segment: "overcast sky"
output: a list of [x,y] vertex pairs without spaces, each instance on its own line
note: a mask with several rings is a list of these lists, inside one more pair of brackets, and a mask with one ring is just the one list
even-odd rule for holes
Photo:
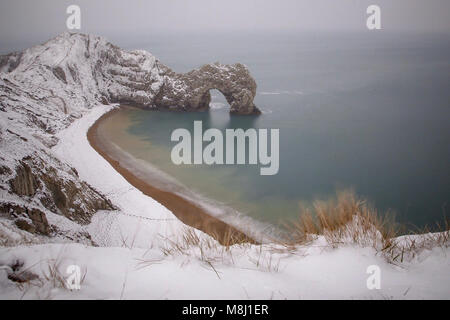
[[298,31],[322,30],[345,31],[365,31],[366,9],[371,3],[381,6],[381,18],[383,31],[436,32],[450,32],[450,0],[288,0],[74,0],[70,1],[60,0],[0,0],[0,47],[17,44],[39,43],[66,30],[66,8],[73,3],[81,7],[81,32],[105,36],[112,40],[132,34],[136,36],[150,34],[154,32],[244,31],[248,32],[265,30],[266,31],[293,30]]

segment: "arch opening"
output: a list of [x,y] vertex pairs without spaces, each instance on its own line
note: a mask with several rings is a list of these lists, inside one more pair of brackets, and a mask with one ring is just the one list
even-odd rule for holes
[[225,96],[220,90],[216,89],[211,89],[206,92],[210,95],[209,108],[211,110],[217,110],[228,109],[228,111],[231,107],[230,103],[227,100]]

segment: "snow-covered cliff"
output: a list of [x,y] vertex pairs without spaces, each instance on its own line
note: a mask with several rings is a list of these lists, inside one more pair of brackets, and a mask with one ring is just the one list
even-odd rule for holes
[[24,51],[0,57],[0,70],[6,86],[18,86],[34,95],[30,98],[38,99],[45,103],[55,112],[61,111],[65,114],[79,115],[79,111],[96,102],[128,102],[145,107],[175,108],[181,110],[199,110],[209,108],[209,89],[217,89],[222,92],[230,104],[232,113],[250,114],[259,112],[252,102],[256,93],[256,83],[243,64],[223,65],[218,63],[206,65],[185,74],[179,74],[162,64],[151,54],[143,50],[125,51],[101,38],[89,35],[65,33],[43,44]]

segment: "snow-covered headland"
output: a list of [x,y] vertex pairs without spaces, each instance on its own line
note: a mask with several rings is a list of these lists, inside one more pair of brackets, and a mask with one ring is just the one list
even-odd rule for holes
[[[268,243],[260,245],[242,244],[225,247],[204,233],[181,223],[169,210],[131,185],[103,158],[91,147],[86,136],[88,130],[102,115],[116,107],[115,102],[128,102],[147,107],[166,107],[178,100],[180,108],[203,109],[209,102],[203,82],[193,83],[186,76],[173,73],[149,53],[142,51],[126,52],[97,37],[66,33],[42,45],[0,58],[0,298],[19,299],[53,298],[128,299],[300,299],[352,298],[377,299],[450,298],[450,266],[448,233],[408,236],[392,239],[392,246],[387,249],[377,230],[364,229],[364,235],[377,241],[354,241],[350,236],[334,243],[329,235],[311,235],[307,241],[294,245]],[[241,65],[208,65],[193,71],[196,79],[200,74],[230,94],[230,104],[236,113],[239,103],[246,106],[241,113],[256,112],[253,103],[256,87],[248,77],[241,83],[235,79],[249,71]],[[64,283],[69,265],[77,265],[81,271],[80,290],[68,290]],[[379,289],[367,285],[374,265],[379,271]],[[348,230],[361,230],[357,220]]]

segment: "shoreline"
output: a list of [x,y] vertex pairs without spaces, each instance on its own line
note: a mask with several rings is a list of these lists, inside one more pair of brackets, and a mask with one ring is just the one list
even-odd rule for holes
[[146,195],[154,199],[169,210],[183,223],[206,233],[214,238],[223,245],[231,245],[241,243],[245,243],[258,244],[255,240],[236,228],[215,217],[196,204],[172,192],[166,191],[156,187],[138,177],[130,171],[122,166],[119,161],[115,160],[113,155],[108,154],[105,150],[105,143],[104,138],[98,133],[98,129],[103,121],[111,116],[122,108],[131,106],[122,105],[104,114],[88,129],[87,136],[88,141],[91,147],[98,153],[120,174],[132,185]]

